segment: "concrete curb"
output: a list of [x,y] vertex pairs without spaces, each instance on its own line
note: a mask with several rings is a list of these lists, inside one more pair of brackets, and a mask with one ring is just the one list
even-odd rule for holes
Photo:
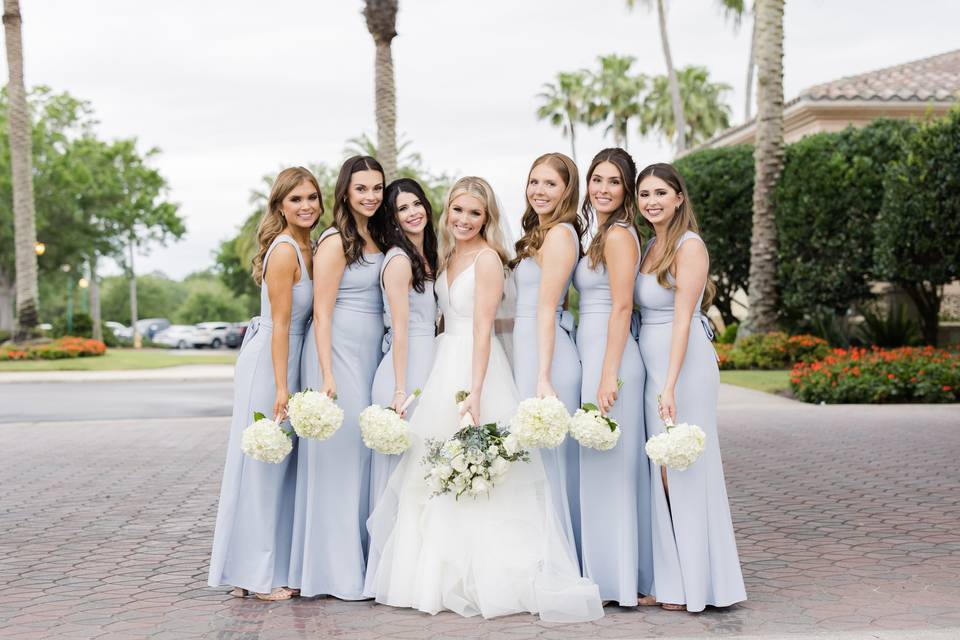
[[0,384],[9,383],[85,382],[134,381],[178,381],[201,380],[233,380],[234,365],[224,364],[201,365],[182,365],[153,369],[77,371],[16,371],[0,372]]

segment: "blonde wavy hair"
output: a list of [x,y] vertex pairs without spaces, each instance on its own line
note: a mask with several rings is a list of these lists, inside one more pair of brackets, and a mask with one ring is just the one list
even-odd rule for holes
[[252,276],[257,285],[261,285],[263,279],[264,259],[269,248],[275,239],[288,227],[282,211],[282,202],[287,195],[305,181],[309,183],[317,190],[320,214],[311,228],[315,228],[324,212],[322,200],[322,194],[317,179],[309,170],[301,166],[285,168],[278,175],[273,183],[265,211],[259,223],[256,234],[259,249],[252,259]]
[[438,224],[439,246],[439,271],[444,271],[455,248],[455,240],[448,228],[448,220],[451,203],[459,196],[465,194],[472,195],[482,202],[486,215],[486,219],[480,233],[488,245],[497,252],[503,264],[509,263],[509,257],[504,236],[500,226],[500,213],[493,190],[487,181],[482,178],[473,176],[465,176],[456,181],[450,190],[445,200],[444,208]]
[[515,243],[515,256],[509,266],[514,269],[525,257],[532,257],[539,251],[549,230],[559,224],[568,223],[573,225],[579,240],[583,235],[583,223],[578,213],[579,191],[579,174],[575,163],[565,154],[553,152],[542,155],[534,161],[528,173],[528,184],[533,170],[542,164],[546,164],[557,172],[564,183],[565,187],[556,208],[542,224],[539,216],[528,201],[522,219],[523,236]]
[[[665,237],[657,239],[664,242],[662,255],[652,266],[652,273],[656,273],[657,283],[665,289],[675,289],[676,285],[668,277],[673,266],[679,249],[678,243],[685,232],[690,231],[699,234],[699,226],[694,211],[693,204],[687,192],[683,178],[673,165],[666,163],[655,163],[644,168],[637,177],[634,191],[639,192],[640,183],[647,177],[656,177],[663,181],[679,195],[683,195],[683,200],[677,207],[673,216],[668,224]],[[710,307],[715,296],[716,286],[712,279],[708,276],[700,309],[704,312]],[[652,230],[654,226],[644,217],[643,223]]]

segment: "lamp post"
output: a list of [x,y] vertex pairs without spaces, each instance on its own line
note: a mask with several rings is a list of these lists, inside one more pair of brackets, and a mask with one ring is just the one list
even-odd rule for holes
[[84,313],[89,313],[89,302],[88,293],[89,281],[86,277],[82,277],[77,281],[77,286],[82,290],[81,297],[81,308]]
[[67,293],[66,316],[66,335],[71,335],[73,330],[73,290],[74,282],[72,276],[70,276],[71,266],[68,264],[62,264],[61,269],[67,276]]
[[35,252],[37,256],[42,256],[45,252],[46,248],[45,243],[39,241],[35,243]]

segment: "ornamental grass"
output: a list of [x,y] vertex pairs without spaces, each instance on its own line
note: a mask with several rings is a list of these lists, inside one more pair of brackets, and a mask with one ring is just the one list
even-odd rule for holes
[[906,347],[894,349],[866,348],[834,349],[824,358],[811,362],[798,363],[791,371],[790,380],[794,394],[803,401],[817,403],[947,403],[960,401],[960,353],[928,347]]

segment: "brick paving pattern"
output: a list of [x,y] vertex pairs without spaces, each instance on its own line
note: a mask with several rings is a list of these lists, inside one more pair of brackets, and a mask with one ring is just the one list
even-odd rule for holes
[[720,417],[727,480],[749,601],[725,610],[709,609],[700,615],[659,610],[608,608],[606,617],[592,624],[556,625],[525,614],[488,621],[445,613],[435,616],[363,602],[322,598],[270,603],[228,597],[227,590],[206,588],[206,573],[224,452],[227,419],[219,418],[0,426],[0,637],[5,639],[64,638],[211,638],[234,640],[312,637],[377,638],[614,638],[757,635],[775,637],[822,632],[920,633],[941,630],[949,637],[960,637],[960,406],[900,407],[815,406],[779,401],[723,404]]

